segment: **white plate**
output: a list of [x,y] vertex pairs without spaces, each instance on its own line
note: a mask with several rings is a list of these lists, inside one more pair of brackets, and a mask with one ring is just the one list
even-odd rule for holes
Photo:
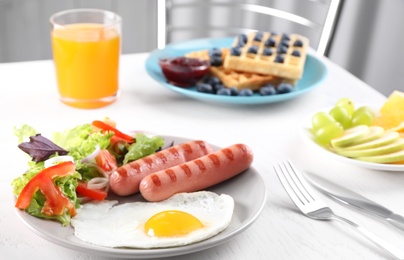
[[[161,249],[152,249],[148,250],[142,249],[114,248],[110,248],[92,245],[82,241],[74,236],[74,230],[71,226],[63,227],[57,222],[37,218],[30,215],[23,211],[16,209],[16,213],[28,228],[41,237],[49,241],[64,247],[106,257],[113,257],[139,259],[164,257],[180,255],[196,252],[217,246],[228,241],[243,231],[253,223],[259,216],[266,202],[266,188],[263,180],[259,173],[252,167],[241,174],[229,180],[208,189],[219,194],[227,194],[233,197],[235,202],[235,207],[232,220],[228,228],[214,237],[204,241],[186,246]],[[116,197],[112,196],[107,199],[118,199],[120,203],[131,201],[144,201],[139,194],[128,197]],[[166,143],[170,143],[172,140],[176,143],[182,143],[190,140],[184,138],[164,136]],[[214,150],[219,150],[219,147],[211,145]]]
[[[353,159],[339,155],[316,143],[310,130],[311,126],[311,119],[314,114],[318,112],[316,111],[305,118],[299,130],[301,137],[306,144],[310,147],[316,151],[326,155],[333,159],[334,159],[360,167],[368,169],[376,170],[391,171],[404,171],[404,165],[386,164],[375,163],[367,162],[362,161]],[[328,112],[333,107],[329,107],[319,110],[319,111],[323,111]],[[372,105],[367,105],[377,111],[376,106]],[[362,104],[356,106],[362,106]]]

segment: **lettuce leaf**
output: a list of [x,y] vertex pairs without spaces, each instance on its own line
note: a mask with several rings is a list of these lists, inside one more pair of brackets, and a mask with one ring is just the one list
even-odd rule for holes
[[58,145],[65,149],[69,151],[69,155],[73,157],[75,161],[77,170],[80,171],[82,170],[86,172],[89,169],[82,169],[88,167],[81,163],[81,160],[91,154],[95,150],[97,145],[99,145],[101,149],[105,149],[109,146],[111,137],[112,137],[113,133],[104,134],[100,132],[93,132],[93,127],[89,124],[84,124],[76,127],[72,129],[67,130],[63,132],[59,132],[55,133],[52,140]]
[[13,188],[13,192],[17,197],[21,192],[21,191],[28,182],[38,173],[42,170],[44,169],[44,162],[36,163],[32,161],[28,161],[28,169],[25,173],[18,177],[13,180],[11,184]]
[[35,134],[37,135],[31,136],[29,138],[29,142],[23,142],[18,145],[19,148],[31,156],[33,161],[38,162],[44,161],[48,159],[53,155],[57,154],[60,155],[64,155],[68,154],[68,151],[67,151],[62,148],[58,146],[48,139],[44,137],[40,134]]
[[30,137],[36,135],[38,132],[32,127],[28,125],[25,124],[20,127],[21,128],[14,127],[14,134],[17,138],[18,139],[18,143],[21,143],[25,141]]
[[148,155],[152,154],[157,150],[162,147],[163,147],[165,142],[163,138],[159,136],[148,137],[144,134],[140,133],[136,133],[136,142],[132,144],[128,147],[128,151],[125,156],[123,161],[123,165],[131,161],[133,161]]

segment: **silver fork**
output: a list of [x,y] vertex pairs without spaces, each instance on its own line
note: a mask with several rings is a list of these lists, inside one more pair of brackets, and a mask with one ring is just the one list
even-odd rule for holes
[[397,259],[404,259],[404,252],[397,247],[383,240],[368,230],[345,218],[334,214],[333,212],[311,187],[300,172],[298,171],[290,161],[287,161],[274,165],[274,169],[279,179],[287,193],[296,206],[299,208],[302,213],[308,217],[318,220],[337,220],[349,225],[372,242],[389,253]]

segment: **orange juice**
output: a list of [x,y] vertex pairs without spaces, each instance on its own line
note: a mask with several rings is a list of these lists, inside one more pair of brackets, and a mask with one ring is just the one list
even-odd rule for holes
[[121,41],[120,33],[114,27],[106,27],[101,24],[80,23],[76,24],[67,25],[61,28],[54,29],[51,34],[54,61],[56,70],[57,80],[60,95],[63,102],[76,107],[85,108],[94,108],[106,105],[114,101],[118,93],[118,79],[119,61]]

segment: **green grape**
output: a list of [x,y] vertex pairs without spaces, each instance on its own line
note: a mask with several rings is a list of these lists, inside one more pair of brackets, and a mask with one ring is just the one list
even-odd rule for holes
[[344,130],[342,126],[339,122],[335,122],[326,125],[318,129],[317,130],[314,134],[315,140],[316,142],[322,145],[326,145],[329,144],[332,139],[343,135],[344,131]]
[[329,113],[337,122],[341,123],[341,124],[345,130],[351,126],[351,116],[345,107],[341,106],[336,106],[332,108]]
[[317,131],[318,129],[328,125],[329,124],[334,123],[336,122],[334,118],[329,114],[325,112],[317,112],[312,118],[312,129],[313,133]]
[[349,98],[342,98],[337,101],[336,106],[341,106],[345,108],[351,116],[354,113],[355,109],[355,107],[353,101]]
[[352,117],[352,126],[365,125],[370,126],[372,123],[374,119],[374,115],[373,111],[366,109],[362,109],[360,110],[355,112]]
[[374,115],[374,113],[373,109],[368,106],[362,106],[357,109],[355,111],[352,116],[354,116],[361,113],[365,111],[367,111]]

